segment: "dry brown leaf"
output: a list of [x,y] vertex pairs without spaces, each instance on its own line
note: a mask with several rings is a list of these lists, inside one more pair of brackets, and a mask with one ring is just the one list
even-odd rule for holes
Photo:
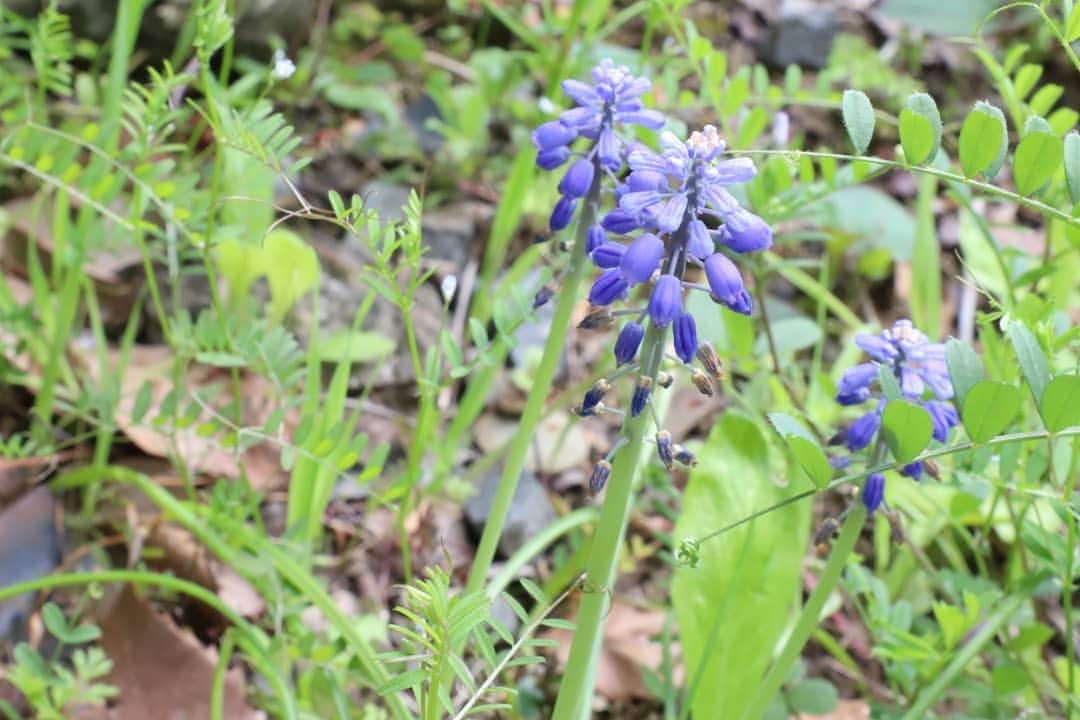
[[[596,673],[596,693],[613,702],[652,698],[642,679],[642,671],[645,667],[656,672],[662,662],[663,648],[660,642],[651,640],[662,632],[665,621],[665,612],[659,609],[642,609],[616,599],[605,621],[601,654]],[[551,629],[542,636],[557,640],[560,645],[554,650],[560,666],[566,665],[574,632],[562,629]],[[675,683],[682,683],[681,647],[673,642],[671,649],[675,665]]]
[[[210,696],[217,655],[215,650],[205,647],[188,631],[178,629],[170,619],[136,596],[130,587],[125,587],[101,624],[101,645],[115,666],[106,681],[120,689],[115,706],[109,713],[110,720],[193,720],[210,717]],[[245,702],[243,675],[239,670],[231,670],[227,675],[224,691],[224,717],[234,720],[254,720],[260,716]]]

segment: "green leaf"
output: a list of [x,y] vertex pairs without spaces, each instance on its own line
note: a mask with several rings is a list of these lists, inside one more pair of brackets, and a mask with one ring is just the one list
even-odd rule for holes
[[791,454],[813,484],[820,489],[827,486],[832,476],[832,468],[826,455],[812,434],[798,420],[784,413],[774,412],[767,414],[770,422],[786,443]]
[[1007,332],[1016,354],[1023,374],[1028,384],[1036,403],[1040,403],[1046,389],[1050,381],[1050,376],[1046,358],[1041,347],[1032,332],[1022,323],[1014,320],[1007,326]]
[[272,320],[279,321],[298,299],[317,285],[319,278],[319,264],[315,252],[299,235],[285,228],[277,228],[269,233],[265,239],[262,251],[262,260],[270,289],[271,301],[268,313]]
[[925,93],[914,93],[907,99],[905,108],[900,114],[900,136],[907,162],[911,164],[918,164],[933,160],[939,151],[942,125],[937,105],[931,96]]
[[1067,43],[1071,43],[1080,38],[1080,3],[1073,6],[1066,21],[1064,34]]
[[1015,386],[996,381],[983,380],[973,386],[961,405],[962,409],[961,414],[964,426],[969,436],[974,442],[982,443],[1000,434],[1012,421],[1020,410],[1021,400],[1020,392]]
[[928,120],[909,108],[904,108],[901,113],[899,126],[901,142],[907,163],[914,165],[927,161],[934,146],[934,140],[932,126]]
[[981,112],[991,115],[999,121],[1001,138],[997,153],[989,167],[983,172],[984,176],[991,179],[997,175],[1004,163],[1007,157],[1009,139],[1006,120],[1004,113],[999,108],[994,105],[984,101],[979,101],[975,103],[974,109]]
[[1047,132],[1034,131],[1024,137],[1017,146],[1014,158],[1014,179],[1017,190],[1021,195],[1030,195],[1048,182],[1063,161],[1064,149],[1062,139]]
[[1040,411],[1047,429],[1052,432],[1057,432],[1071,426],[1080,425],[1080,375],[1069,374],[1056,377],[1048,383],[1041,396]]
[[953,388],[957,406],[962,407],[966,397],[971,388],[985,377],[983,367],[978,355],[970,345],[957,339],[950,339],[946,344],[946,359]]
[[143,420],[149,408],[153,398],[153,387],[150,380],[145,380],[140,387],[136,394],[133,404],[130,416],[133,423],[138,424]]
[[844,91],[841,105],[843,122],[856,153],[860,155],[865,154],[873,135],[876,119],[870,99],[864,93],[858,90],[849,89]]
[[366,363],[386,357],[394,351],[396,343],[393,339],[375,332],[343,329],[320,341],[317,349],[320,360],[327,363],[340,363],[345,362]]
[[[675,569],[672,584],[672,599],[680,631],[688,678],[702,677],[699,682],[691,683],[693,717],[715,718],[717,708],[724,708],[724,717],[739,718],[755,697],[746,689],[758,686],[798,600],[802,559],[810,527],[810,504],[792,502],[700,546],[700,567]],[[728,411],[714,428],[701,453],[699,466],[692,472],[684,497],[683,512],[674,529],[676,538],[701,537],[722,526],[792,496],[792,489],[779,487],[771,478],[767,437],[753,419],[737,411]],[[736,484],[724,478],[740,478]]]
[[914,459],[929,443],[932,433],[932,421],[928,413],[924,408],[905,400],[892,400],[886,405],[882,418],[882,436],[897,462],[907,463]]
[[382,696],[387,696],[422,684],[427,677],[427,671],[422,667],[402,673],[393,675],[388,681],[379,687],[376,691]]
[[902,391],[898,381],[893,371],[887,366],[883,364],[878,364],[878,378],[884,397],[890,401],[903,399]]
[[811,715],[824,715],[833,711],[838,706],[838,694],[836,688],[827,680],[816,678],[811,678],[798,683],[787,691],[787,698],[790,709],[798,713],[803,713]]
[[990,168],[1007,142],[1007,131],[1001,119],[993,114],[976,107],[969,113],[962,126],[959,137],[959,157],[964,174],[970,178]]
[[[1065,177],[1071,201],[1075,204],[1080,202],[1080,134],[1073,130],[1065,136],[1063,143],[1063,159],[1065,170]],[[1079,3],[1075,8],[1080,8]]]
[[1022,666],[1017,663],[1007,660],[1001,660],[991,670],[991,684],[995,693],[1000,696],[1004,696],[1019,692],[1027,687],[1029,683],[1027,674]]

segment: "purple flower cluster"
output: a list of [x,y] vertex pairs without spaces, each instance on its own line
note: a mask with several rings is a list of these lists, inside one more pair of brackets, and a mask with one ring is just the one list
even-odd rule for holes
[[[560,198],[550,217],[549,226],[553,232],[565,228],[573,218],[579,199],[588,194],[598,174],[605,171],[616,172],[622,167],[626,141],[617,133],[616,124],[642,126],[658,130],[666,121],[660,112],[645,108],[640,96],[649,90],[651,83],[648,79],[633,76],[626,67],[616,66],[609,60],[604,60],[591,71],[594,86],[573,79],[562,82],[563,91],[578,105],[560,114],[559,119],[542,124],[533,132],[532,141],[538,152],[537,165],[546,170],[554,170],[574,158],[559,183]],[[586,153],[574,153],[569,147],[578,137],[594,141]]]
[[[950,401],[954,394],[946,362],[944,344],[932,342],[907,319],[901,319],[878,335],[858,334],[854,342],[873,359],[848,369],[838,384],[836,400],[842,405],[854,406],[873,401],[874,407],[854,421],[846,430],[843,440],[850,451],[859,451],[870,444],[880,428],[886,399],[874,393],[873,388],[883,367],[894,376],[905,400],[921,404],[931,417],[933,438],[940,442],[945,442],[952,427],[958,424],[960,418]],[[884,477],[877,472],[868,477],[862,498],[868,509],[873,511],[883,498]],[[919,461],[903,466],[901,473],[916,480],[921,479],[925,465]]]

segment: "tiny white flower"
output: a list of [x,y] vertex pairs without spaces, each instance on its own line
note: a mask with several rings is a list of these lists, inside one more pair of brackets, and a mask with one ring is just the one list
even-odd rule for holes
[[278,49],[274,51],[272,75],[275,79],[284,80],[289,78],[296,72],[296,66],[291,59],[290,60],[282,49]]
[[456,275],[448,275],[441,280],[441,292],[443,297],[444,303],[449,304],[454,297],[457,287],[458,281]]

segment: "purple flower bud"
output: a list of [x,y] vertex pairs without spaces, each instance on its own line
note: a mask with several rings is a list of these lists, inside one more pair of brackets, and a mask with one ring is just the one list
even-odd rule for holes
[[753,308],[753,301],[748,291],[743,289],[734,303],[726,305],[733,311],[747,316],[751,315]]
[[614,353],[618,366],[631,361],[636,354],[642,340],[644,333],[643,326],[636,322],[628,322],[621,330],[617,338],[614,348]]
[[898,350],[894,345],[880,336],[864,333],[858,333],[855,338],[856,345],[862,349],[869,355],[875,359],[883,362],[890,363],[898,357]]
[[620,267],[631,284],[644,282],[650,278],[662,259],[664,252],[664,243],[655,234],[647,233],[640,236],[630,244],[620,262]]
[[917,481],[921,479],[921,476],[924,470],[924,465],[922,461],[917,461],[903,466],[900,472],[903,475],[911,478]]
[[601,460],[595,465],[591,474],[589,482],[590,490],[595,493],[600,492],[604,487],[612,472],[612,467],[610,463],[605,460]]
[[673,445],[671,436],[669,432],[665,430],[660,430],[655,437],[659,458],[669,472],[673,465]]
[[707,280],[713,296],[721,302],[730,306],[738,302],[740,294],[744,288],[743,282],[738,269],[733,262],[722,253],[714,253],[705,260],[704,265]]
[[725,217],[725,228],[726,232],[725,243],[731,250],[741,253],[751,252],[766,249],[772,245],[772,231],[768,224],[760,217],[741,208]]
[[959,418],[955,409],[949,404],[935,400],[931,400],[924,403],[924,408],[927,410],[931,417],[933,429],[933,437],[938,441],[943,443],[947,440],[949,431],[952,427],[958,424]]
[[621,271],[617,269],[610,269],[601,275],[594,284],[589,295],[589,302],[594,305],[608,305],[620,298],[626,296],[628,285]]
[[556,232],[565,228],[570,222],[576,209],[576,200],[563,196],[556,204],[552,212],[549,222],[549,227],[552,232]]
[[605,380],[601,379],[596,382],[586,393],[580,407],[582,415],[589,414],[587,411],[592,411],[600,402],[606,393],[611,387]]
[[872,513],[880,506],[884,498],[885,476],[881,473],[871,473],[866,479],[862,491],[861,498],[868,511]]
[[547,304],[554,295],[554,290],[551,288],[545,285],[538,291],[534,297],[533,304],[533,309],[537,309]]
[[688,233],[687,252],[692,256],[698,259],[703,259],[707,257],[715,251],[715,245],[711,237],[707,228],[703,222],[695,219],[688,224]]
[[652,380],[647,376],[641,376],[633,394],[631,401],[631,417],[637,417],[643,411],[650,397],[652,388]]
[[570,152],[568,148],[564,146],[558,146],[547,150],[541,151],[537,157],[536,163],[538,167],[550,171],[560,166],[568,160],[570,156]]
[[596,144],[596,155],[600,162],[613,172],[618,170],[622,165],[622,149],[623,145],[622,141],[616,133],[609,127],[605,127],[601,131]]
[[694,317],[688,313],[682,313],[675,321],[673,326],[674,342],[676,354],[683,362],[689,364],[693,360],[698,348],[698,341]]
[[682,289],[680,281],[674,275],[664,274],[657,279],[648,305],[648,313],[658,328],[665,328],[678,316],[682,308]]
[[539,152],[548,151],[561,146],[566,146],[576,138],[576,132],[559,121],[555,120],[541,124],[532,134],[532,142]]
[[620,243],[609,241],[605,241],[592,251],[590,256],[596,266],[605,269],[618,268],[626,253],[627,248]]
[[856,420],[848,429],[846,433],[846,443],[849,450],[854,451],[861,450],[868,445],[879,428],[881,423],[881,416],[876,410],[867,413]]
[[862,363],[849,369],[845,372],[838,385],[836,400],[843,405],[855,405],[866,401],[870,396],[869,386],[878,377],[878,366],[874,363]]
[[574,162],[568,169],[559,184],[559,190],[564,196],[574,198],[582,197],[588,192],[593,180],[595,167],[591,161],[581,158]]
[[617,208],[607,214],[601,221],[603,228],[612,233],[619,234],[628,234],[638,228],[639,224],[635,216],[630,212]]
[[607,235],[603,227],[598,224],[593,224],[588,230],[586,236],[586,251],[590,253],[607,240]]

